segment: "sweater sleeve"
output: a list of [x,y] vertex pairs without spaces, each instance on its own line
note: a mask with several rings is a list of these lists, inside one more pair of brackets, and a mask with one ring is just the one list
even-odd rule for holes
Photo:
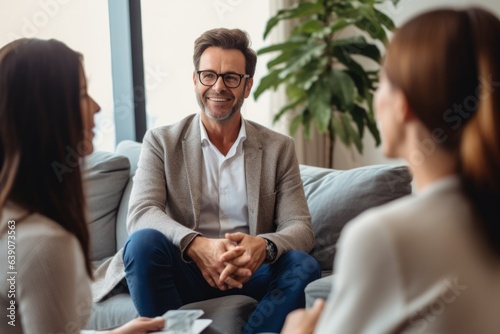
[[394,247],[388,230],[374,216],[365,214],[359,219],[353,221],[346,226],[339,241],[339,248],[335,264],[336,271],[334,289],[326,304],[315,331],[317,333],[356,334],[371,333],[391,333],[403,316],[404,304],[399,267]]
[[84,260],[80,246],[75,237],[65,232],[57,233],[35,240],[25,239],[18,247],[23,249],[22,253],[18,260],[18,307],[22,326],[24,334],[39,333],[80,333],[80,329],[84,326],[90,315],[92,304],[89,279],[85,270]]

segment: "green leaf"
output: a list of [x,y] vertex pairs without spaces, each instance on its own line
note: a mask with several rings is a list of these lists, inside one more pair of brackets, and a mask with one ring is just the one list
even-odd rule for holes
[[358,73],[351,70],[346,70],[345,72],[352,78],[355,84],[358,91],[359,97],[364,98],[365,98],[367,91],[368,88],[369,90],[369,82],[366,81],[365,77],[359,75]]
[[385,43],[387,41],[387,37],[385,31],[381,25],[377,22],[376,18],[372,19],[373,18],[361,17],[355,24],[358,28],[366,32],[373,38],[381,41]]
[[292,6],[290,11],[288,15],[287,14],[287,19],[299,18],[314,15],[319,15],[324,14],[325,9],[323,5],[322,1],[311,2],[305,1]]
[[295,116],[290,123],[289,130],[290,134],[293,135],[295,134],[299,126],[302,124],[303,120],[302,114],[298,114],[300,115]]
[[324,8],[321,2],[302,2],[292,6],[289,8],[281,10],[274,16],[269,19],[266,25],[266,27],[263,35],[263,39],[265,39],[273,28],[281,21],[290,19],[306,17],[313,15],[318,15],[324,13]]
[[302,88],[298,86],[292,85],[288,85],[290,86],[286,87],[286,94],[288,98],[292,100],[295,99],[304,97],[305,99],[307,96],[307,95],[306,91]]
[[378,63],[381,57],[380,51],[376,45],[368,43],[363,36],[356,36],[354,37],[348,38],[334,41],[331,45],[334,49],[340,49],[340,52],[350,54],[356,54],[364,56],[369,58],[373,60]]
[[331,91],[332,96],[336,96],[340,103],[340,107],[342,111],[351,110],[354,103],[354,100],[357,94],[357,90],[354,82],[352,79],[345,71],[333,69],[329,78],[329,82],[328,84]]
[[363,138],[364,134],[365,124],[365,120],[367,117],[367,113],[366,109],[356,104],[355,104],[353,109],[351,113],[353,121],[355,122],[357,126],[358,132],[360,138]]
[[322,22],[316,19],[311,19],[299,25],[295,28],[293,33],[296,34],[310,34],[321,31],[325,28]]
[[334,22],[327,26],[316,32],[312,33],[311,37],[317,39],[324,39],[325,37],[333,35],[336,32],[341,30],[354,23],[355,22],[351,19],[343,18],[339,18],[334,21]]
[[382,23],[386,28],[390,30],[394,30],[395,29],[395,25],[392,19],[382,12],[378,10],[375,7],[374,11],[375,15],[376,16],[378,21]]
[[342,113],[341,117],[341,121],[344,128],[346,132],[346,134],[348,138],[347,142],[345,142],[346,145],[350,145],[351,143],[355,143],[354,144],[358,150],[359,153],[362,153],[363,149],[363,145],[361,139],[359,135],[355,130],[352,125],[352,119],[350,114],[346,113]]
[[367,77],[367,73],[363,67],[351,57],[349,53],[344,52],[340,47],[334,47],[332,51],[333,55],[345,66],[349,69],[354,71],[361,75],[363,75]]
[[309,62],[319,58],[320,55],[326,47],[326,44],[320,44],[318,45],[305,45],[296,52],[292,57],[288,63],[287,66],[280,75],[280,76],[284,77],[290,75],[288,74],[295,73],[299,69],[305,66]]
[[354,23],[354,21],[350,19],[344,18],[338,18],[334,23],[330,25],[330,32],[333,33],[343,29],[350,25]]
[[372,114],[371,112],[366,114],[366,123],[365,123],[376,142],[376,146],[379,146],[381,142],[380,134],[373,113]]
[[261,79],[257,88],[254,92],[254,98],[257,100],[260,95],[266,90],[271,88],[276,89],[276,87],[284,80],[279,77],[281,70],[276,70],[271,72],[267,75],[261,78]]
[[278,16],[279,14],[278,12],[278,15],[271,17],[267,22],[265,30],[263,35],[263,39],[265,39],[270,31],[272,30],[272,28],[276,26],[281,20],[282,19]]
[[350,145],[349,139],[347,135],[347,132],[343,126],[343,125],[340,119],[341,118],[336,115],[334,115],[331,119],[331,130],[335,135],[339,137],[342,142],[348,146]]
[[313,119],[313,115],[310,110],[309,107],[305,107],[302,112],[301,114],[302,116],[302,123],[304,131],[304,135],[306,139],[311,139],[311,123]]
[[[334,56],[347,68],[347,72],[353,72],[357,74],[361,79],[366,88],[364,91],[366,94],[366,89],[370,90],[374,88],[373,87],[372,81],[369,76],[369,72],[365,71],[366,70],[347,53],[342,52],[341,48],[335,48],[333,51]],[[377,76],[375,79],[379,78]],[[360,94],[362,92],[360,89]]]
[[304,45],[304,41],[295,41],[291,42],[288,42],[272,45],[271,46],[262,48],[257,51],[257,54],[260,55],[271,52],[278,51],[288,51],[296,49]]
[[273,119],[273,123],[277,122],[286,112],[293,111],[296,107],[300,105],[306,101],[307,97],[304,91],[302,91],[302,94],[293,95],[293,97],[288,96],[291,98],[292,102],[286,105],[279,110],[275,115]]
[[284,52],[282,53],[267,63],[267,68],[270,69],[277,66],[278,65],[286,62],[289,61],[290,58],[293,52]]
[[331,99],[331,91],[327,87],[323,79],[313,84],[311,88],[308,92],[309,101],[309,108],[316,124],[319,133],[324,133],[328,128],[330,121],[332,112]]
[[294,79],[294,83],[299,86],[305,90],[308,90],[318,79],[327,68],[327,63],[328,59],[324,56],[323,58],[311,60],[309,63],[302,67],[297,71],[293,77]]

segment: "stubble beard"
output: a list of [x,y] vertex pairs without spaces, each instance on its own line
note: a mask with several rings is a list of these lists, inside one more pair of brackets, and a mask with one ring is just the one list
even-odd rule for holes
[[[244,102],[244,98],[243,96],[245,89],[244,89],[241,95],[237,99],[236,103],[228,112],[223,114],[217,115],[213,112],[205,102],[205,96],[201,97],[198,90],[196,94],[197,101],[202,111],[208,118],[220,123],[228,121],[234,117],[240,111],[242,106]],[[246,87],[246,82],[245,85]]]

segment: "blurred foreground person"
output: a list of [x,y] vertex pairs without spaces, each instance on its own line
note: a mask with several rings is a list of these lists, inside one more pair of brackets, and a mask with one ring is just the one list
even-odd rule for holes
[[385,156],[405,159],[413,172],[417,190],[416,194],[368,211],[349,223],[341,235],[335,266],[336,274],[332,295],[325,305],[320,301],[310,310],[299,310],[289,315],[282,333],[336,333],[349,334],[372,333],[482,333],[500,333],[500,195],[500,20],[487,11],[475,8],[460,10],[436,10],[417,16],[398,30],[388,48],[380,82],[374,104],[381,132]]

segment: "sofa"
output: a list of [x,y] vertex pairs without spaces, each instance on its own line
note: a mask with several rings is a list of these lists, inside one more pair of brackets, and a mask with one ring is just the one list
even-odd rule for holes
[[[350,220],[366,209],[383,204],[410,193],[412,178],[406,166],[386,164],[356,168],[349,170],[338,170],[301,165],[300,171],[316,237],[314,247],[310,253],[315,257],[321,266],[323,278],[311,283],[306,289],[306,301],[309,306],[315,298],[327,298],[330,291],[336,244],[343,226]],[[117,147],[115,152],[96,151],[85,159],[84,176],[87,190],[88,222],[91,239],[91,258],[95,268],[123,247],[128,237],[126,225],[129,198],[142,144],[132,141],[122,141]],[[205,312],[202,317],[214,320],[202,333],[239,334],[248,317],[255,307],[257,301],[247,296],[235,295],[185,305],[181,309],[201,309]],[[85,329],[100,330],[114,328],[138,316],[124,281],[101,302],[94,303],[92,313]]]

